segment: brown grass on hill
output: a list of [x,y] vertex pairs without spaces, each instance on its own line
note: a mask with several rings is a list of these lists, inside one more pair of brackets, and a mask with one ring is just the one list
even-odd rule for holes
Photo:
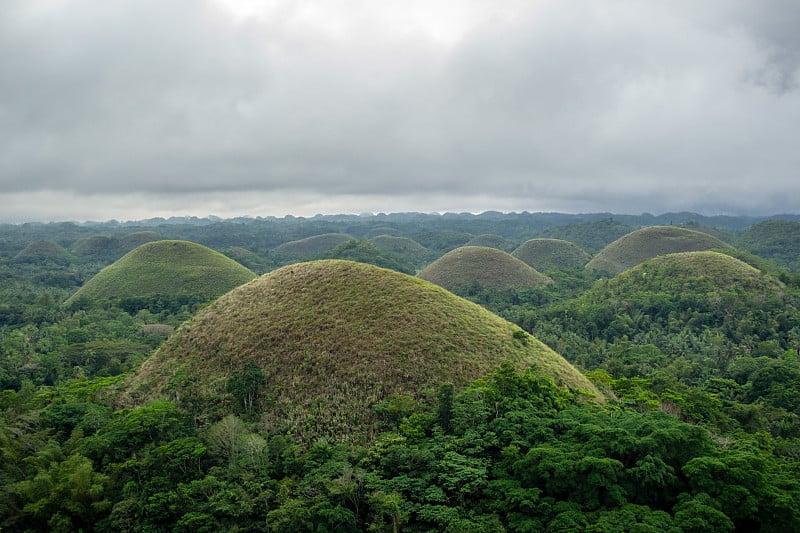
[[729,245],[706,233],[673,226],[653,226],[640,229],[630,233],[611,243],[602,250],[586,265],[586,269],[615,275],[656,256],[681,252],[702,251],[717,248],[725,248]]
[[542,286],[553,282],[550,278],[540,273],[522,261],[505,252],[493,248],[472,246],[464,246],[449,252],[421,271],[418,275],[421,278],[451,290],[462,288],[476,283],[484,288],[503,289],[530,286]]
[[360,442],[374,435],[372,406],[399,393],[432,403],[438,386],[445,381],[461,386],[509,361],[519,368],[535,367],[565,386],[598,394],[589,381],[555,352],[507,321],[426,281],[372,265],[338,260],[324,260],[285,266],[224,295],[185,324],[142,367],[127,385],[128,403],[163,397],[196,409],[197,417],[220,417],[231,410],[231,396],[225,392],[229,376],[251,362],[262,368],[268,378],[260,413],[263,425],[271,431],[290,432],[306,441],[321,436]]

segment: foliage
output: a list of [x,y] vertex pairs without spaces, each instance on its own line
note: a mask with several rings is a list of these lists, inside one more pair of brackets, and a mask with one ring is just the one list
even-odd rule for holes
[[415,274],[415,269],[412,265],[395,254],[383,251],[374,244],[369,241],[355,239],[343,242],[324,254],[321,258],[328,259],[340,259],[360,262],[394,270],[407,274]]

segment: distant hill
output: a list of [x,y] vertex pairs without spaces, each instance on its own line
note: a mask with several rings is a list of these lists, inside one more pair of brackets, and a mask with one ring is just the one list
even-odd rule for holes
[[640,229],[630,233],[611,243],[597,254],[586,264],[586,269],[602,272],[614,275],[656,256],[672,253],[709,250],[715,248],[725,248],[729,246],[715,237],[706,233],[673,226],[653,226]]
[[504,289],[529,286],[542,286],[552,282],[549,278],[510,254],[493,248],[470,246],[464,246],[449,252],[421,271],[417,276],[453,291],[476,283],[485,289]]
[[415,233],[409,236],[414,240],[429,249],[439,254],[447,252],[463,245],[475,236],[471,233],[454,230],[433,230]]
[[377,226],[379,227],[372,228],[368,230],[365,236],[366,238],[371,240],[376,237],[381,236],[402,236],[402,231],[394,227],[388,226]]
[[567,270],[583,268],[590,260],[591,256],[588,252],[571,242],[559,239],[535,238],[527,241],[513,251],[512,255],[539,271],[560,270]]
[[635,230],[637,227],[609,218],[599,220],[562,225],[546,229],[541,232],[541,236],[547,238],[556,238],[575,243],[593,252],[598,251],[619,238]]
[[198,244],[186,241],[164,240],[143,244],[102,270],[66,301],[66,305],[79,304],[83,301],[94,302],[132,298],[146,298],[185,295],[190,296],[195,300],[208,301],[256,277],[253,272],[220,253]]
[[50,261],[58,263],[66,263],[70,261],[69,253],[64,247],[54,242],[46,240],[39,240],[32,243],[15,255],[14,260],[21,262],[31,262]]
[[557,354],[507,321],[426,281],[372,265],[338,260],[322,260],[285,266],[231,291],[204,309],[182,327],[129,380],[124,398],[128,404],[166,397],[196,411],[197,416],[220,417],[233,408],[234,399],[227,391],[232,376],[256,366],[265,381],[254,404],[265,428],[274,433],[290,433],[308,443],[321,436],[360,442],[374,437],[374,406],[399,394],[432,404],[440,384],[448,382],[459,387],[508,361],[520,368],[533,366],[565,386],[597,393],[589,381]]
[[317,258],[342,243],[354,239],[350,235],[338,233],[326,233],[284,243],[276,247],[272,250],[272,254],[278,257],[285,257],[298,260],[305,260]]
[[143,244],[164,239],[162,235],[155,231],[151,231],[142,231],[134,232],[118,237],[118,246],[119,250],[125,253]]
[[321,259],[340,259],[360,262],[394,270],[408,274],[415,274],[415,269],[413,264],[401,257],[393,253],[384,251],[377,247],[373,242],[359,239],[354,239],[343,242],[324,254]]
[[116,239],[102,235],[94,235],[78,240],[72,245],[71,250],[75,255],[94,259],[112,261],[118,257],[119,244]]
[[589,300],[600,302],[615,298],[629,298],[635,293],[657,293],[665,290],[695,293],[708,293],[724,291],[759,293],[774,293],[782,290],[783,284],[779,281],[742,261],[729,255],[713,251],[702,251],[667,254],[653,258],[616,276],[604,283],[597,285],[582,298]]
[[223,250],[221,250],[223,254],[256,273],[264,273],[274,268],[273,264],[258,254],[246,248],[238,246],[233,246]]
[[514,249],[514,243],[498,235],[492,234],[481,234],[469,240],[464,246],[481,246],[493,248],[508,252]]
[[416,267],[420,267],[428,263],[435,258],[435,254],[415,241],[406,237],[387,235],[379,235],[369,240],[379,248],[384,251],[398,255],[411,263]]
[[742,233],[735,242],[738,247],[761,257],[773,260],[785,268],[796,271],[800,270],[800,221],[769,220],[758,223]]

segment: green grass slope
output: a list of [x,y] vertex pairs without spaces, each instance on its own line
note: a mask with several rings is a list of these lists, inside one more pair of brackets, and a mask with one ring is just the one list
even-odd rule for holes
[[284,243],[276,247],[272,250],[272,254],[278,257],[285,257],[300,260],[317,258],[342,243],[354,239],[350,235],[338,233],[329,233],[309,237],[294,241]]
[[570,270],[584,267],[591,259],[591,255],[574,243],[560,239],[540,238],[535,238],[527,241],[513,251],[512,255],[539,271],[558,270]]
[[630,233],[618,239],[607,246],[596,255],[586,265],[586,269],[615,275],[641,263],[646,260],[657,256],[673,253],[709,250],[715,248],[725,248],[729,246],[715,237],[706,233],[673,226],[653,226],[640,229]]
[[565,387],[598,393],[588,380],[560,356],[512,324],[478,306],[424,280],[367,264],[338,260],[321,260],[282,267],[222,296],[181,327],[129,380],[124,397],[129,405],[155,398],[169,398],[210,417],[221,416],[233,407],[232,397],[225,392],[231,375],[254,363],[266,374],[258,413],[264,425],[272,431],[289,432],[307,441],[322,436],[359,442],[373,437],[373,406],[398,394],[433,403],[438,385],[447,381],[459,387],[508,361],[521,369],[533,365]]
[[784,286],[781,282],[740,260],[725,254],[713,251],[700,251],[669,254],[656,257],[624,272],[607,281],[597,285],[582,297],[590,301],[601,302],[618,298],[628,298],[636,294],[653,293],[692,293],[747,292],[755,295],[781,292]]
[[476,236],[468,241],[464,246],[480,246],[494,248],[504,251],[509,252],[514,249],[514,243],[498,235],[492,234],[482,234]]
[[25,262],[51,261],[59,263],[65,263],[69,261],[69,253],[65,248],[55,242],[44,240],[39,240],[30,244],[13,257],[16,261]]
[[419,273],[419,277],[450,290],[456,290],[476,283],[485,289],[505,289],[529,286],[542,286],[552,282],[549,278],[510,254],[494,248],[470,246],[464,246],[451,251],[435,261]]
[[86,301],[95,302],[131,297],[145,298],[150,297],[188,295],[195,299],[210,300],[256,277],[253,272],[220,253],[198,244],[186,241],[165,240],[147,243],[137,248],[102,270],[66,301],[66,305]]
[[767,259],[773,260],[785,268],[796,271],[800,270],[800,222],[794,222],[779,220],[767,220],[751,227],[742,233],[736,240],[737,247]]

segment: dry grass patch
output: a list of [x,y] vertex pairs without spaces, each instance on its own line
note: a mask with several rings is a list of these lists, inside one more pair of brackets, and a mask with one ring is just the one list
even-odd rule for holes
[[541,286],[551,283],[552,280],[510,254],[493,248],[472,246],[464,246],[449,252],[421,271],[418,275],[421,278],[451,290],[456,290],[476,283],[486,289],[504,289],[529,286]]

